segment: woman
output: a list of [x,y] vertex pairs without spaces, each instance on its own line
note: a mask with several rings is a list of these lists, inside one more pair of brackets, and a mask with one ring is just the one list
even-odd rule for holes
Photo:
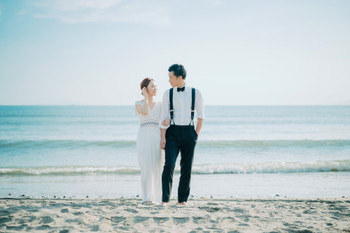
[[161,103],[154,100],[154,96],[156,96],[157,88],[153,79],[145,78],[140,85],[144,99],[135,103],[136,112],[140,119],[140,126],[137,137],[137,146],[138,160],[141,171],[142,201],[143,204],[153,204],[161,202],[162,187],[161,186],[161,178],[164,161],[164,156],[162,153],[160,146],[160,128],[158,127],[161,113]]

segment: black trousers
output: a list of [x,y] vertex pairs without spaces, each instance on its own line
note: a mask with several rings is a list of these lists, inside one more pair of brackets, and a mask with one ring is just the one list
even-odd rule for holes
[[198,136],[195,131],[194,126],[181,126],[171,125],[166,131],[165,163],[162,175],[162,202],[169,202],[171,190],[172,190],[173,174],[176,162],[179,152],[181,152],[181,159],[180,164],[181,168],[180,175],[180,179],[178,189],[178,202],[186,202],[188,198],[190,191],[190,185],[192,165],[195,147]]

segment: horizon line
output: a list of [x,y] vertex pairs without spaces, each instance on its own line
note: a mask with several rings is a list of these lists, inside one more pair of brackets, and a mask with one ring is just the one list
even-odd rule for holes
[[[277,106],[275,107],[282,106],[332,106],[350,106],[350,104],[283,104],[232,104],[234,105],[226,104],[208,104],[207,107],[216,106],[242,106],[263,107],[267,107],[272,106],[270,107]],[[81,107],[87,106],[85,107],[92,106],[96,107],[117,106],[134,106],[134,104],[101,104],[97,105],[91,104],[93,105],[85,104],[0,104],[0,107],[6,106],[10,107],[11,106],[15,106],[19,107],[24,106],[22,107],[29,106],[27,107],[34,106],[54,106],[68,106],[66,107],[73,106],[83,106]]]

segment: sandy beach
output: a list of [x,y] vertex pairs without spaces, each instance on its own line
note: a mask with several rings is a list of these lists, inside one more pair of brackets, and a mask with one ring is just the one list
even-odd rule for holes
[[168,207],[157,205],[142,205],[139,198],[97,199],[0,199],[0,232],[55,232],[59,233],[78,232],[305,232],[350,232],[350,198],[324,199],[289,199],[283,198],[261,199],[225,199],[197,198],[189,201],[188,206],[183,207],[177,206],[174,199]]

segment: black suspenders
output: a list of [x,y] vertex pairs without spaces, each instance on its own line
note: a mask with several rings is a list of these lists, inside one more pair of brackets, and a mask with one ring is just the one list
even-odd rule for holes
[[171,124],[175,125],[174,119],[173,104],[173,89],[175,88],[171,88],[169,92],[169,99],[170,107],[169,105],[170,109],[170,124],[173,125]]
[[192,88],[192,97],[191,112],[191,118],[190,125],[194,125],[194,114],[195,110],[194,112],[195,106],[195,88]]
[[[173,92],[174,88],[171,88],[169,92],[169,98],[170,116],[170,124],[173,125],[171,124],[175,125],[174,118],[173,101]],[[195,103],[195,88],[192,88],[192,95],[191,112],[191,120],[189,125],[194,125],[194,121]]]

